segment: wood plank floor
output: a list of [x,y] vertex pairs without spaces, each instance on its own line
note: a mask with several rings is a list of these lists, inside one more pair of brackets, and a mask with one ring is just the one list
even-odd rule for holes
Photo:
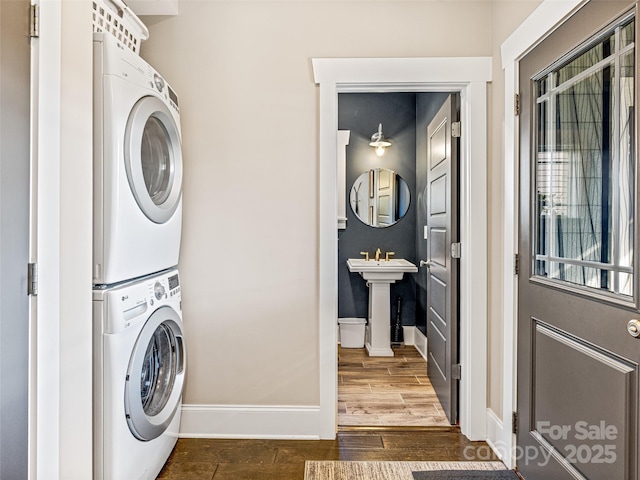
[[357,428],[339,432],[336,440],[241,440],[219,439],[179,439],[174,451],[158,478],[164,480],[304,480],[304,464],[306,460],[387,461],[497,461],[485,442],[471,442],[461,435],[457,427],[403,428],[380,428],[376,430]]
[[395,357],[369,357],[365,349],[338,348],[338,425],[343,426],[450,426],[426,373],[426,362],[419,352],[412,346],[393,346]]
[[[335,440],[180,439],[158,479],[164,480],[303,480],[305,460],[386,461],[497,461],[486,442],[470,442],[460,432],[458,427],[448,425],[426,375],[425,361],[413,347],[394,347],[395,357],[368,357],[364,349],[339,349],[339,421],[341,427]],[[422,422],[427,426],[417,426]]]

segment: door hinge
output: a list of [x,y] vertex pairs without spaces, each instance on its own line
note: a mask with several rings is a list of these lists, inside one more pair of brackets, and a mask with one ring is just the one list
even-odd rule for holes
[[519,116],[520,114],[520,96],[519,94],[515,94],[514,97],[514,114],[515,116]]
[[457,259],[461,258],[461,244],[462,243],[458,242],[456,243],[452,243],[451,246],[451,257]]
[[514,256],[514,275],[519,275],[520,271],[520,262],[519,255],[517,252]]
[[39,5],[31,5],[30,10],[30,38],[39,38]]
[[461,136],[461,123],[462,122],[458,121],[456,122],[452,122],[451,127],[451,133],[453,138],[460,138]]
[[512,414],[512,432],[513,434],[517,434],[518,432],[518,416],[517,412],[514,411]]
[[461,378],[461,364],[457,363],[452,365],[452,379],[456,380],[460,380]]
[[28,263],[27,290],[27,294],[31,296],[37,296],[38,292],[38,270],[37,263]]

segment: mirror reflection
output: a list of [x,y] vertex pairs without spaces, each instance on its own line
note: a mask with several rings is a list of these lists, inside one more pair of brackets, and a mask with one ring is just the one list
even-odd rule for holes
[[353,211],[362,222],[370,226],[381,228],[390,226],[398,222],[407,213],[410,203],[410,191],[406,182],[392,170],[381,168],[376,168],[363,173],[355,181],[350,192],[350,204]]

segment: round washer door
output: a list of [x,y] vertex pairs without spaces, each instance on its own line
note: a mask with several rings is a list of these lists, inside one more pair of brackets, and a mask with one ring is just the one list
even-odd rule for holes
[[159,224],[167,222],[177,209],[181,197],[182,183],[182,157],[179,130],[167,106],[158,97],[147,96],[140,99],[134,106],[129,116],[125,136],[125,167],[130,188],[140,209],[152,221]]
[[180,318],[173,308],[165,306],[158,309],[149,317],[138,337],[129,362],[125,387],[125,412],[128,426],[135,437],[143,441],[153,440],[165,432],[174,416],[180,403],[185,375],[186,358]]

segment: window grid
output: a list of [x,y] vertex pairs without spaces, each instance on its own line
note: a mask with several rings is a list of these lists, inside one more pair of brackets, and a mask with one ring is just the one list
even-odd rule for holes
[[534,243],[534,275],[632,297],[634,278],[633,273],[634,164],[632,127],[634,123],[634,18],[628,18],[567,61],[535,79],[537,100],[536,117],[536,197],[534,204],[536,215]]

